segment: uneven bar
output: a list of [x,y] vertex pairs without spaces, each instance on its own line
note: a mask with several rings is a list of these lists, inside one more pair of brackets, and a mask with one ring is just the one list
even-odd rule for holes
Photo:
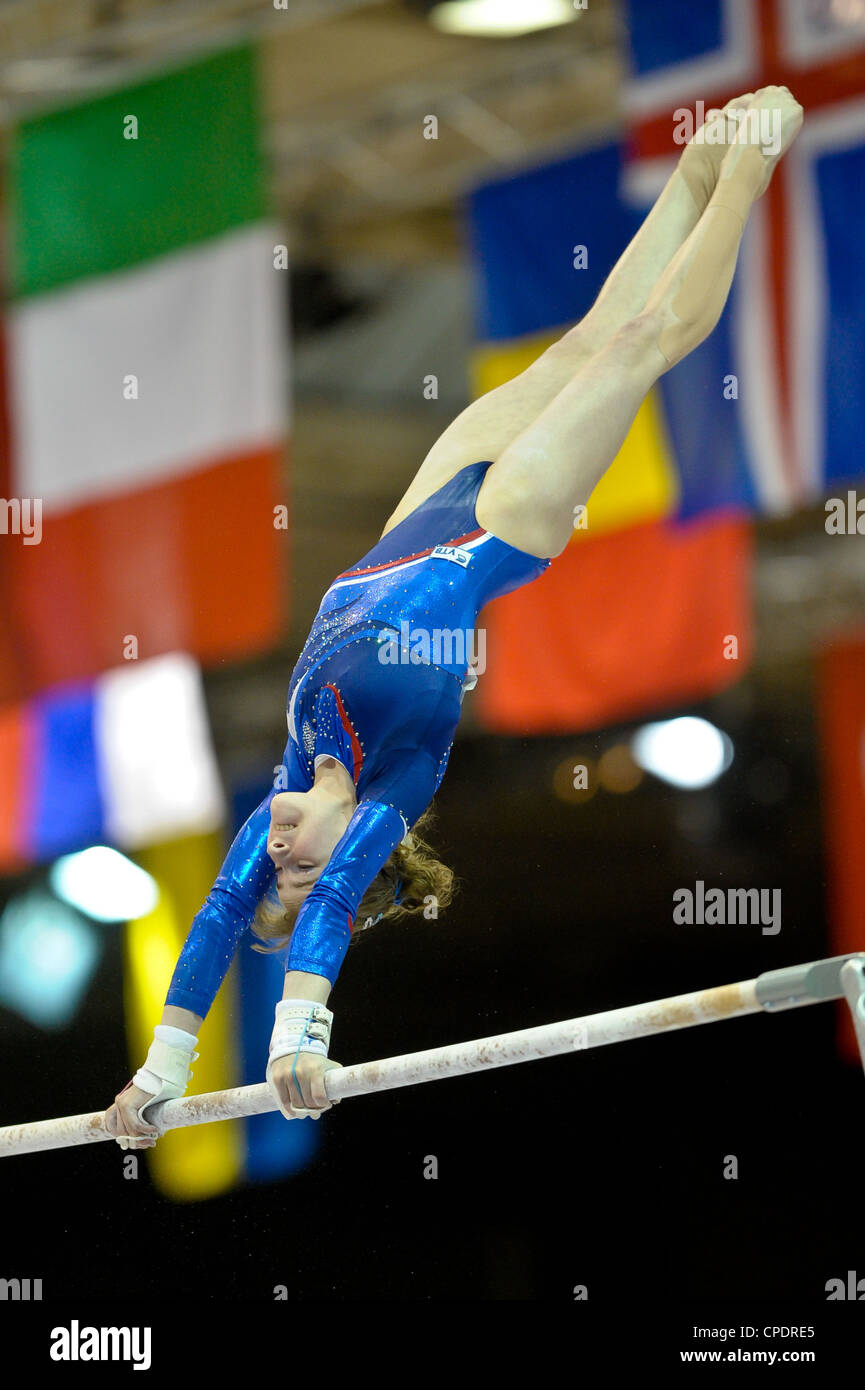
[[[612,1010],[565,1021],[332,1070],[326,1075],[326,1092],[332,1101],[612,1044],[763,1011],[769,1012],[845,996],[840,969],[847,961],[865,962],[865,952],[766,973],[755,979]],[[161,1131],[276,1111],[277,1105],[267,1085],[263,1083],[165,1102],[148,1113]],[[0,1157],[106,1141],[113,1137],[103,1128],[103,1111],[0,1128]]]

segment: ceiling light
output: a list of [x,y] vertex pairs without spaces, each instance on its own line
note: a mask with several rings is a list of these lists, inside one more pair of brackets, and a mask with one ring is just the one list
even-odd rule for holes
[[430,21],[436,28],[447,33],[483,37],[511,37],[572,22],[580,11],[573,0],[444,0],[434,6],[429,15]]

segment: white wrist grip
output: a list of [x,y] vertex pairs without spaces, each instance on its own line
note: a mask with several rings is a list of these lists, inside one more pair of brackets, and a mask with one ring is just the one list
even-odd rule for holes
[[290,999],[278,1002],[275,1009],[275,1024],[270,1043],[268,1064],[266,1070],[266,1080],[277,1100],[280,1110],[287,1119],[303,1118],[308,1115],[317,1119],[321,1112],[287,1107],[272,1080],[272,1070],[274,1061],[281,1057],[296,1056],[302,1052],[313,1053],[327,1058],[333,1014],[325,1006],[314,1001]]
[[275,1023],[269,1049],[269,1061],[299,1052],[310,1052],[327,1057],[328,1051],[333,1015],[324,1005],[311,1001],[290,999],[280,1001],[275,1008]]
[[[138,1119],[145,1123],[151,1122],[144,1112],[155,1103],[178,1098],[183,1095],[193,1074],[189,1064],[201,1055],[193,1050],[198,1038],[183,1029],[157,1024],[145,1063],[134,1075],[130,1084],[151,1094],[137,1111]],[[142,1140],[126,1136],[117,1136],[116,1141],[123,1150],[141,1148]]]
[[193,1074],[189,1063],[199,1059],[199,1052],[190,1052],[185,1048],[173,1046],[155,1039],[151,1044],[145,1064],[133,1076],[133,1085],[152,1093],[151,1099],[145,1102],[138,1111],[139,1118],[145,1120],[145,1110],[154,1103],[177,1098],[183,1096]]

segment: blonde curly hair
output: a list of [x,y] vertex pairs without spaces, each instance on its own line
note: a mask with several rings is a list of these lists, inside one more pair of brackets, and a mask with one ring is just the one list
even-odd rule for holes
[[[381,921],[398,921],[423,912],[434,903],[436,911],[447,908],[457,890],[458,882],[453,871],[439,860],[425,838],[437,816],[432,803],[420,817],[412,829],[395,848],[365,893],[359,904],[351,941]],[[253,950],[268,954],[283,950],[289,944],[301,904],[286,909],[279,900],[274,886],[259,903],[250,929],[264,945],[253,943]],[[395,902],[398,888],[399,903]]]

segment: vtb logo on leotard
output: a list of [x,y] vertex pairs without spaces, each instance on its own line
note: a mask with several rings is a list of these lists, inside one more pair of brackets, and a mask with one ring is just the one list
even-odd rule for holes
[[472,557],[472,552],[459,547],[447,545],[438,545],[432,550],[431,558],[440,558],[451,561],[464,567],[467,567]]

